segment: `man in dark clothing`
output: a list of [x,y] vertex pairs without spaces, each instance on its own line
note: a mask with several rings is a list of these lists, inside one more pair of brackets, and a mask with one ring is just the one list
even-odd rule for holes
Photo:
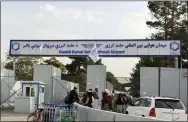
[[109,111],[113,110],[112,109],[112,97],[109,93],[107,96],[108,96],[108,99]]
[[97,109],[98,107],[98,98],[99,100],[98,92],[98,88],[95,88],[95,91],[93,92],[94,100],[95,100],[94,103],[94,108]]
[[95,91],[93,93],[94,99],[99,99],[98,92],[98,88],[95,88]]
[[84,104],[84,105],[89,107],[92,108],[93,108],[94,98],[92,93],[92,89],[89,89],[87,92],[87,98],[85,103]]
[[74,87],[74,89],[70,91],[69,98],[68,104],[69,102],[69,104],[73,104],[75,102],[79,102],[79,99],[77,91],[77,87]]
[[104,91],[103,90],[102,95],[101,106],[101,110],[109,110],[109,101],[107,100],[109,100],[107,95],[109,95]]
[[123,94],[119,93],[116,101],[117,108],[117,112],[120,113],[122,113],[122,108],[123,102],[122,95]]
[[87,93],[84,93],[82,99],[81,98],[81,102],[84,106],[85,101],[86,102],[88,95]]

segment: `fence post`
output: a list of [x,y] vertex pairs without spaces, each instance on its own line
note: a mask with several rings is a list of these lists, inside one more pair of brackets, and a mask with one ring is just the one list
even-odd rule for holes
[[54,81],[53,83],[54,76],[52,76],[52,96],[51,103],[54,103]]

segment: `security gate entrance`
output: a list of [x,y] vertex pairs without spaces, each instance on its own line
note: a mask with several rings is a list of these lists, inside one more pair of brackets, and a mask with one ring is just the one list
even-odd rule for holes
[[179,40],[155,40],[137,39],[131,40],[11,40],[10,43],[10,48],[9,55],[14,56],[33,56],[48,57],[54,56],[58,57],[65,56],[73,57],[77,56],[81,57],[82,56],[88,56],[93,48],[96,47],[98,55],[101,57],[156,57],[154,56],[161,57],[167,56],[170,57],[176,57],[181,56],[181,41]]

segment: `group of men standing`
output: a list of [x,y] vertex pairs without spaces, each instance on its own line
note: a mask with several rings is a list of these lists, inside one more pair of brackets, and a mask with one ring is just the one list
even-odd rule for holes
[[81,104],[84,104],[82,105],[87,106],[93,108],[98,108],[98,98],[99,100],[98,92],[98,88],[95,88],[95,90],[93,92],[92,89],[89,89],[85,94],[84,92],[83,96],[81,100]]
[[[103,110],[112,111],[120,113],[126,113],[126,110],[128,106],[132,104],[132,96],[129,95],[125,93],[121,93],[115,94],[113,89],[112,93],[107,89],[106,89],[102,92],[101,109]],[[98,102],[99,98],[98,94],[98,90],[96,87],[94,90],[90,89],[85,93],[83,95],[82,99],[80,100],[77,92],[77,88],[75,86],[74,89],[73,89],[65,100],[66,103],[71,104],[74,102],[76,102],[80,103],[85,106],[92,108],[98,109]]]
[[[132,96],[129,95],[125,93],[121,93],[115,94],[113,89],[112,93],[107,89],[106,89],[102,92],[101,109],[102,110],[112,111],[120,113],[126,113],[126,110],[128,106],[132,104]],[[87,107],[96,108],[94,109],[98,108],[98,102],[99,98],[98,94],[98,90],[96,87],[94,91],[91,90],[93,89],[90,89],[84,94],[82,99],[81,102],[84,106],[89,106]]]
[[132,98],[131,96],[126,94],[127,93],[114,93],[114,92],[113,90],[111,94],[109,91],[110,90],[105,90],[104,92],[103,90],[102,97],[103,95],[101,102],[101,109],[104,110],[116,112],[121,113],[126,113],[126,110],[128,106],[132,104]]
[[98,90],[96,87],[93,93],[92,89],[90,89],[85,93],[84,93],[82,98],[80,101],[79,96],[77,91],[77,87],[74,87],[73,90],[70,91],[65,99],[65,103],[69,104],[73,104],[75,102],[83,104],[85,106],[87,106],[92,108],[94,108],[92,107],[97,108],[98,104],[98,100],[99,98],[98,94]]

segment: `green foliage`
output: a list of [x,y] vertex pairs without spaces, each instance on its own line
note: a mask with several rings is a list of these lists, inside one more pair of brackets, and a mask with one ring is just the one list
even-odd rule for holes
[[63,74],[62,77],[63,80],[72,81],[70,82],[78,83],[80,88],[78,89],[82,92],[84,92],[86,89],[86,77],[87,77],[86,73],[82,73],[84,72],[80,73],[81,74],[77,75]]
[[45,64],[52,65],[57,68],[60,68],[62,73],[65,73],[66,72],[66,68],[65,65],[54,57],[49,58],[51,59],[47,59],[43,61]]
[[[16,80],[33,80],[33,76],[34,64],[38,63],[38,58],[36,57],[16,57],[15,60],[16,60],[15,69],[16,69],[15,72]],[[5,64],[5,68],[8,69],[13,70],[13,57],[7,55],[7,59]]]
[[[148,7],[152,16],[152,20],[145,23],[149,26],[148,27],[156,29],[157,31],[156,33],[152,33],[150,38],[153,39],[175,39],[182,40],[182,59],[183,59],[187,58],[188,54],[188,42],[187,38],[188,34],[188,22],[185,17],[188,9],[188,3],[187,5],[185,1],[149,1],[148,3]],[[175,63],[174,62],[174,58],[170,58],[162,57],[163,58],[157,57],[152,57],[148,58],[141,58],[139,62],[137,63],[133,69],[131,75],[131,79],[130,79],[132,84],[136,88],[131,92],[135,92],[140,89],[140,66],[151,67],[166,67],[166,66],[170,67],[174,67]],[[183,61],[183,67],[186,67],[187,64]]]
[[[86,90],[86,86],[87,74],[86,76],[87,70],[87,65],[103,65],[101,59],[95,63],[89,58],[85,57],[70,57],[72,60],[71,64],[67,64],[66,66],[60,61],[56,58],[55,57],[51,57],[50,59],[43,60],[43,63],[40,64],[45,64],[52,65],[55,67],[60,68],[62,72],[62,79],[77,83],[79,83],[80,89],[80,91],[84,91]],[[34,65],[38,63],[39,63],[39,57],[16,57],[16,80],[33,80],[33,75]],[[119,84],[117,80],[111,72],[107,72],[107,81],[108,81],[113,84],[115,88],[119,88]],[[7,55],[6,60],[5,68],[8,69],[13,69],[13,57]]]
[[118,81],[115,77],[111,72],[107,72],[106,75],[106,81],[111,82],[109,83],[113,84],[115,90],[116,89],[120,90],[120,83],[118,83]]

